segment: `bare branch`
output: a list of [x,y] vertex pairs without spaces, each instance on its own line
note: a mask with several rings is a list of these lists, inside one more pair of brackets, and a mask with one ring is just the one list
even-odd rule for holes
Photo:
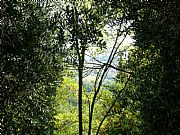
[[[95,90],[94,96],[92,101],[90,110],[89,123],[89,128],[88,135],[92,134],[91,133],[91,126],[93,113],[96,99],[99,92],[104,79],[105,79],[108,72],[109,66],[109,64],[110,66],[112,62],[114,58],[114,57],[120,46],[123,42],[125,39],[127,35],[127,31],[124,35],[124,37],[121,42],[117,45],[118,39],[120,35],[121,37],[122,33],[121,34],[119,29],[117,32],[117,36],[116,37],[115,42],[112,49],[109,57],[107,63],[104,65],[104,69],[100,78],[97,88],[96,90],[96,87],[95,87],[96,91]],[[123,16],[121,22],[120,28],[123,22]],[[96,83],[98,79],[96,77]],[[95,86],[96,86],[97,85],[93,85]]]
[[110,65],[108,66],[119,71],[121,71],[129,74],[133,74],[133,72],[130,72],[125,70],[121,68],[116,67],[112,65]]
[[130,75],[128,79],[125,84],[125,85],[119,92],[114,101],[110,107],[101,121],[98,127],[96,134],[97,135],[99,134],[100,128],[104,121],[109,115],[109,114],[114,106],[117,100],[121,93],[125,90],[130,79]]

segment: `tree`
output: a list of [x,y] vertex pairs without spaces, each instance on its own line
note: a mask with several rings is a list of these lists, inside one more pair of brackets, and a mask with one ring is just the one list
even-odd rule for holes
[[0,59],[0,76],[1,80],[0,85],[0,100],[1,104],[0,109],[0,129],[1,133],[5,135],[12,134],[53,134],[53,124],[54,126],[53,118],[54,114],[53,103],[57,83],[60,79],[61,61],[61,57],[58,51],[58,41],[55,34],[56,32],[53,25],[54,19],[50,11],[49,5],[47,1],[23,1],[15,0],[11,1],[1,1],[2,9],[1,16],[2,20],[1,25],[1,36]]
[[179,89],[180,85],[179,84],[179,52],[180,48],[178,44],[179,44],[179,1],[174,0],[172,1],[168,1],[145,1],[135,2],[125,1],[127,8],[128,19],[133,20],[132,27],[135,35],[134,38],[136,40],[135,45],[137,49],[134,54],[134,62],[132,62],[134,66],[135,75],[133,80],[135,84],[136,88],[136,101],[140,101],[141,115],[143,120],[142,127],[142,134],[180,134],[179,120],[180,116],[179,103],[179,98],[178,98],[180,94]]
[[[95,65],[97,66],[93,66],[90,70],[94,69],[97,70],[97,76],[93,85],[94,85],[92,90],[93,96],[92,101],[89,101],[89,125],[88,134],[90,135],[92,131],[92,127],[93,115],[96,102],[98,99],[98,94],[100,93],[103,82],[107,75],[109,68],[116,68],[111,65],[114,58],[118,51],[119,46],[121,45],[125,38],[128,33],[128,28],[127,23],[124,19],[125,15],[118,10],[119,9],[113,11],[113,14],[110,14],[111,8],[100,7],[100,4],[97,5],[95,1],[83,1],[85,2],[77,1],[69,1],[64,4],[60,1],[55,3],[59,9],[59,17],[64,19],[62,25],[59,25],[64,32],[64,35],[66,39],[66,50],[69,55],[67,59],[70,64],[77,69],[78,73],[79,83],[79,100],[78,104],[79,108],[79,134],[81,135],[83,130],[82,127],[82,97],[83,81],[85,69],[89,69],[86,65],[91,63],[85,63],[85,57],[89,48],[95,46],[101,48],[99,49],[104,49],[106,46],[106,42],[104,41],[102,31],[106,24],[107,25],[112,24],[111,29],[115,28],[117,31],[114,38],[114,44],[112,46],[112,50],[110,50],[109,56],[108,60],[104,63],[100,62],[95,58],[91,56],[96,62]],[[103,122],[107,116],[101,121]],[[113,21],[116,22],[114,26]],[[98,128],[97,135],[99,131]],[[121,40],[118,39],[121,37]],[[116,19],[115,21],[112,19]],[[109,113],[109,111],[106,112]]]
[[65,12],[61,12],[60,16],[63,16],[64,22],[65,25],[61,26],[62,28],[65,32],[67,39],[67,44],[70,45],[65,47],[70,49],[66,49],[72,54],[70,56],[74,59],[70,60],[73,61],[74,66],[77,67],[79,80],[79,93],[78,97],[79,115],[79,134],[81,135],[83,130],[82,127],[82,99],[83,79],[83,74],[85,57],[85,53],[89,46],[93,45],[94,44],[99,43],[99,46],[105,45],[105,41],[104,43],[103,40],[99,40],[102,35],[100,29],[102,27],[99,23],[99,26],[98,23],[102,22],[100,16],[96,15],[96,14],[91,6],[91,3],[86,2],[74,1],[69,1],[71,2],[65,4],[65,8],[62,10]]
[[[141,127],[142,129],[142,134],[179,134],[179,110],[179,86],[179,55],[178,53],[180,48],[178,47],[179,41],[179,1],[175,0],[171,1],[134,1],[125,0],[121,1],[104,1],[103,4],[112,6],[116,9],[122,9],[125,14],[125,20],[132,22],[130,27],[134,34],[135,44],[135,48],[133,52],[132,57],[128,63],[128,69],[134,73],[131,82],[134,86],[132,95],[128,95],[136,102],[141,104],[138,105],[141,112],[140,114],[142,117],[143,122]],[[119,78],[123,79],[120,72]]]

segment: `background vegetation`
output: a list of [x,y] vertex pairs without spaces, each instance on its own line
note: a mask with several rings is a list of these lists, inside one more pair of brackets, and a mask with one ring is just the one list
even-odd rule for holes
[[[2,0],[1,3],[1,17],[0,26],[1,26],[0,53],[0,134],[5,135],[48,135],[52,134],[59,135],[80,135],[85,134],[92,135],[136,135],[140,134],[147,135],[180,135],[180,57],[179,53],[180,49],[180,3],[178,0],[150,1],[143,0],[139,1],[123,0],[118,1],[114,0],[103,1],[95,0],[54,1],[28,0],[23,1],[19,0],[7,1]],[[130,43],[125,43],[129,36],[134,41]],[[116,74],[112,79],[112,75],[112,68]],[[125,49],[129,56],[125,55]],[[104,53],[106,57],[102,57]]]

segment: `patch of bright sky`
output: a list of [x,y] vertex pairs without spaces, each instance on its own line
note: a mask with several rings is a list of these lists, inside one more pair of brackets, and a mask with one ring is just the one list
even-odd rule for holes
[[[108,25],[106,25],[102,31],[103,37],[103,38],[106,42],[107,48],[102,50],[100,50],[100,48],[95,45],[96,46],[89,47],[89,51],[86,53],[89,55],[93,55],[94,57],[98,55],[98,54],[105,55],[109,55],[109,54],[111,51],[116,39],[117,33],[117,27],[112,27]],[[131,35],[127,35],[125,39],[121,45],[120,45],[119,50],[124,50],[124,49],[128,50],[133,49],[133,43],[136,41],[132,38],[133,34],[129,34]],[[123,35],[119,37],[117,41],[117,44],[120,44],[123,39],[124,38]]]
[[[111,27],[108,25],[106,25],[102,31],[103,37],[107,44],[107,49],[101,50],[96,46],[93,47],[89,47],[89,49],[86,54],[88,55],[85,57],[86,61],[85,65],[86,64],[89,62],[93,62],[98,63],[97,61],[91,59],[91,57],[87,57],[90,55],[94,57],[99,61],[106,63],[108,59],[113,46],[115,42],[117,30],[117,27]],[[136,41],[132,38],[133,34],[128,34],[125,39],[121,45],[120,44],[119,51],[123,52],[125,49],[129,51],[130,50],[134,48],[133,45],[133,43]],[[112,69],[110,69],[108,73],[107,78],[105,80],[113,79],[116,76],[117,72],[116,70]],[[114,59],[111,65],[118,66],[118,64],[119,54],[117,54]],[[85,78],[85,80],[91,80],[95,79],[95,76],[90,74],[90,75]],[[119,36],[117,43],[119,44],[123,40],[123,36],[121,36],[120,38]],[[87,65],[92,67],[95,65]]]

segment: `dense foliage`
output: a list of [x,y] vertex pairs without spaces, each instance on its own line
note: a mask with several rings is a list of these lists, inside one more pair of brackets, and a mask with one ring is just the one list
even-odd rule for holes
[[58,81],[60,78],[59,70],[61,67],[60,63],[61,59],[58,53],[57,41],[53,35],[53,26],[52,28],[53,19],[50,15],[50,8],[44,6],[49,3],[30,1],[22,1],[14,0],[12,1],[2,1],[1,9],[2,13],[1,24],[0,70],[0,104],[0,131],[3,135],[18,134],[52,134],[53,130],[53,117],[54,113],[53,108],[53,104],[54,100],[53,97],[55,93],[56,85],[54,81]]
[[[23,134],[36,135],[54,134],[58,135],[85,134],[107,134],[112,135],[120,134],[124,135],[133,134],[156,134],[160,135],[169,134],[180,134],[180,90],[180,57],[179,53],[180,49],[180,4],[178,0],[149,1],[145,0],[138,1],[136,0],[106,0],[102,1],[96,0],[86,0],[82,1],[76,0],[59,1],[23,0],[1,1],[1,13],[0,66],[0,134],[7,135],[15,134],[19,135]],[[108,73],[112,68],[118,71],[116,78],[107,81]],[[127,45],[123,44],[128,35],[134,39],[134,43]],[[107,58],[102,60],[97,58],[102,52],[107,52]],[[126,59],[122,59],[123,50],[127,49],[129,57]],[[118,66],[112,62],[119,57]],[[61,72],[65,66],[66,71]]]
[[142,134],[179,134],[180,132],[179,120],[180,116],[180,106],[179,102],[180,90],[179,92],[180,86],[180,75],[179,77],[180,72],[179,65],[180,57],[179,53],[180,49],[179,44],[180,43],[179,36],[180,25],[179,20],[180,16],[179,15],[179,2],[174,0],[170,1],[146,1],[126,3],[128,5],[127,8],[128,19],[133,20],[132,29],[134,32],[135,46],[136,48],[132,57],[129,63],[130,69],[134,71],[135,75],[133,81],[136,88],[135,96],[135,100],[141,102],[140,109],[142,120]]

